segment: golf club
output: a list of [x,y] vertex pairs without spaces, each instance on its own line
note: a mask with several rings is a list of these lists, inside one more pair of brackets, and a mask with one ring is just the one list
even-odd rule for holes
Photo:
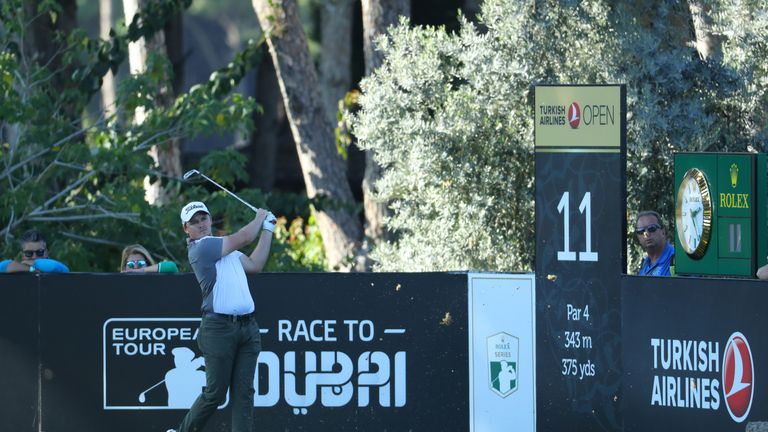
[[[219,188],[235,198],[255,212],[257,211],[257,208],[248,203],[232,192],[227,189],[196,169],[192,169],[183,174],[183,181],[189,181],[193,176],[197,175],[212,183]],[[269,223],[276,223],[274,220]]]
[[140,403],[144,403],[146,401],[145,394],[147,393],[161,384],[165,382],[165,379],[162,380],[149,388],[145,390],[140,394],[138,399]]
[[255,212],[257,211],[257,208],[248,203],[235,194],[219,184],[204,174],[195,169],[187,171],[183,176],[183,180],[187,181],[195,175],[198,175],[212,183],[235,198]]

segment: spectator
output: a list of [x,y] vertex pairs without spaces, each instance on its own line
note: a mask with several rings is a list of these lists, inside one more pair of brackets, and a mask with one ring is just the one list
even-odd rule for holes
[[164,273],[179,273],[177,265],[171,261],[163,261],[156,263],[147,249],[138,243],[124,248],[122,254],[120,272],[134,272],[149,273],[153,272]]
[[656,211],[643,211],[638,214],[635,226],[635,233],[638,241],[647,255],[642,264],[639,275],[644,276],[670,276],[673,274],[674,258],[675,253],[674,248],[668,241],[661,217]]
[[20,239],[21,253],[21,261],[7,260],[0,262],[0,273],[5,272],[9,273],[18,272],[64,273],[69,272],[69,268],[64,264],[49,257],[49,253],[45,239],[37,230],[32,229],[24,233]]

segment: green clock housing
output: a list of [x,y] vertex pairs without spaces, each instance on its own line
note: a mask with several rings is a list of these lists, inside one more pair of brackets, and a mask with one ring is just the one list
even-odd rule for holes
[[768,228],[766,224],[766,156],[762,154],[744,153],[679,153],[674,156],[675,176],[675,225],[676,273],[683,275],[710,275],[753,278],[758,267],[765,264],[768,241]]

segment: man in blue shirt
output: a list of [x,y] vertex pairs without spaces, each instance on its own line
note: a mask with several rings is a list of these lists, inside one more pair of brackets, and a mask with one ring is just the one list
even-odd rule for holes
[[674,248],[668,241],[661,217],[656,211],[643,211],[638,214],[635,226],[635,234],[641,246],[647,255],[642,264],[639,275],[644,276],[671,276],[674,263]]
[[69,272],[68,267],[64,264],[49,257],[46,242],[42,234],[33,229],[24,233],[20,239],[21,251],[21,261],[16,261],[10,260],[0,261],[0,273],[27,272],[60,273]]

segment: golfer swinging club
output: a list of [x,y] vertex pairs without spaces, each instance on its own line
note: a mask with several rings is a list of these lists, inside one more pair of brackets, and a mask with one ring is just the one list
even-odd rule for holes
[[[256,273],[262,270],[268,257],[275,220],[274,215],[263,209],[257,209],[255,219],[235,233],[224,237],[212,237],[211,215],[203,202],[191,202],[182,208],[180,215],[184,230],[188,235],[188,257],[202,291],[202,318],[197,342],[205,360],[206,385],[179,426],[178,432],[202,431],[209,418],[225,400],[228,388],[230,389],[232,413],[232,432],[253,432],[254,375],[261,344],[259,328],[254,317],[255,304],[250,293],[245,273]],[[257,246],[249,256],[237,251],[254,241],[261,230]]]

